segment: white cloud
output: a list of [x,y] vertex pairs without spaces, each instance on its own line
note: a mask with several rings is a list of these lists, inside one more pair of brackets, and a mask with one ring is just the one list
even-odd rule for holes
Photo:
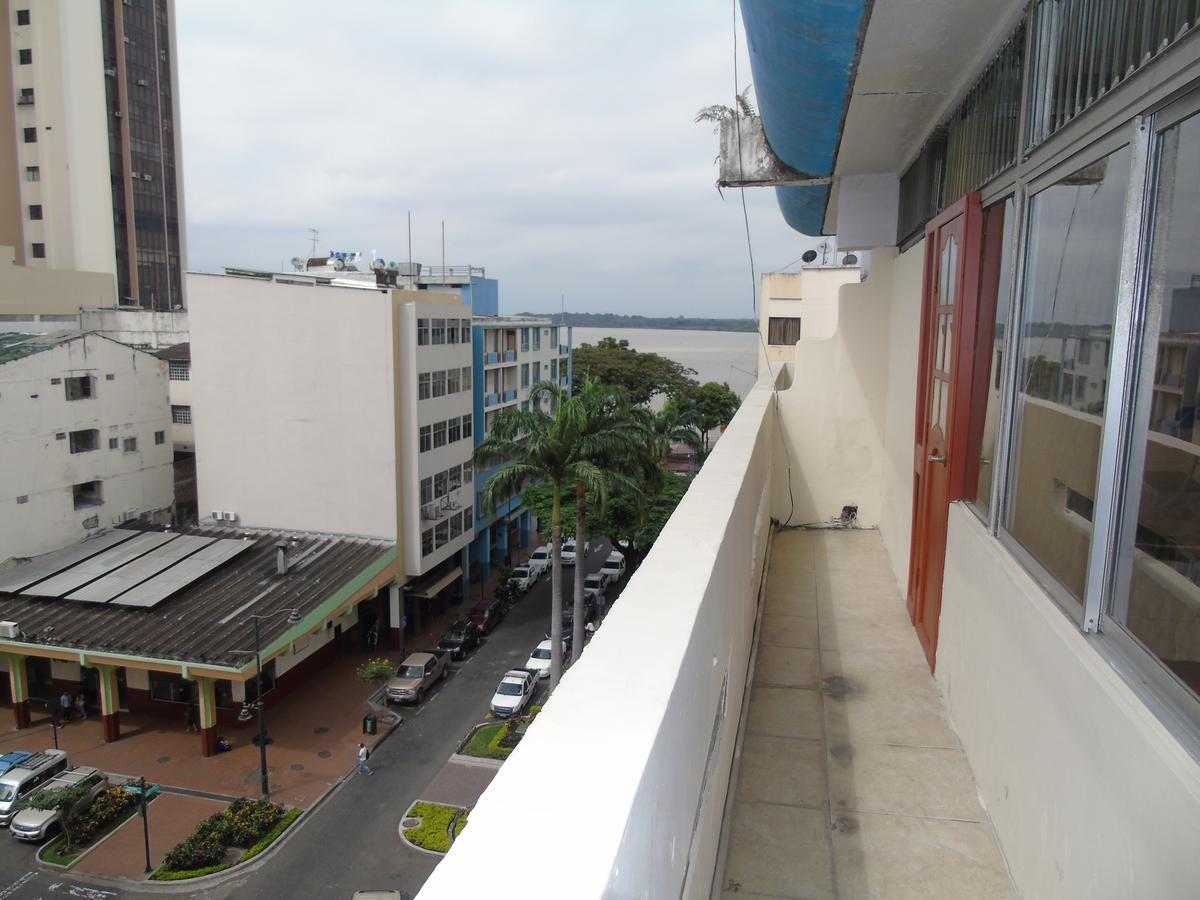
[[[714,190],[717,137],[691,120],[697,108],[732,96],[730,4],[723,1],[587,4],[576,2],[299,2],[183,1],[177,7],[190,267],[206,271],[229,265],[271,267],[306,250],[306,228],[320,227],[322,248],[359,249],[398,259],[406,255],[406,211],[412,210],[414,259],[440,263],[440,221],[447,226],[447,262],[482,265],[499,280],[504,311],[557,309],[561,293],[572,310],[749,317],[749,273],[738,194]],[[758,265],[771,269],[791,262],[810,243],[784,225],[770,190],[747,191]]]

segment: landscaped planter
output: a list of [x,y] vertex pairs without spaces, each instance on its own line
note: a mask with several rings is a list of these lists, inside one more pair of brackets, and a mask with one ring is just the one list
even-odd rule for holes
[[401,824],[401,834],[404,841],[416,848],[428,852],[440,854],[446,853],[467,823],[469,811],[463,808],[417,800],[409,809]]
[[303,812],[298,807],[288,810],[273,804],[242,799],[201,822],[190,836],[171,850],[161,866],[150,877],[155,880],[172,881],[195,878],[223,871],[253,858],[270,846]]
[[[45,863],[66,868],[72,865],[130,818],[137,814],[140,808],[140,798],[137,791],[118,786],[103,793],[78,820],[77,827],[87,837],[85,843],[78,843],[69,854],[61,852],[66,842],[66,835],[62,834],[42,846],[38,852],[38,858]],[[147,792],[148,802],[156,795],[156,785],[155,790]]]

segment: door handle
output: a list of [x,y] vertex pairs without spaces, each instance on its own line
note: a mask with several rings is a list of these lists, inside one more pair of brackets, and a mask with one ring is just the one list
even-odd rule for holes
[[927,457],[929,462],[946,463],[946,456],[943,454],[931,454]]

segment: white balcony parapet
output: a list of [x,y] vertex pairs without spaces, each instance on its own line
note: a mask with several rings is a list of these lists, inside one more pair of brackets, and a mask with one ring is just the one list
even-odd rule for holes
[[509,871],[514,835],[524,829],[537,832],[537,865],[522,868],[518,893],[525,898],[677,897],[706,899],[711,891],[736,734],[744,692],[769,527],[770,472],[776,410],[770,386],[760,383],[749,395],[637,572],[576,665],[566,672],[557,690],[472,811],[469,825],[419,893],[419,900],[448,900],[494,891],[497,873]]

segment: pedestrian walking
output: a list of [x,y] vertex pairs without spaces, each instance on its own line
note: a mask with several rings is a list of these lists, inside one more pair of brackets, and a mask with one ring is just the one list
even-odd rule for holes
[[373,774],[373,770],[366,764],[369,757],[369,751],[361,741],[358,746],[358,770],[359,774],[368,775]]
[[195,706],[190,703],[187,706],[185,716],[185,726],[188,733],[199,733],[199,729],[197,719]]
[[80,720],[85,720],[88,718],[87,707],[87,700],[82,690],[79,695],[77,695],[75,703],[75,709]]
[[65,689],[59,699],[60,711],[60,718],[65,723],[70,720],[73,707],[73,702],[69,693]]

